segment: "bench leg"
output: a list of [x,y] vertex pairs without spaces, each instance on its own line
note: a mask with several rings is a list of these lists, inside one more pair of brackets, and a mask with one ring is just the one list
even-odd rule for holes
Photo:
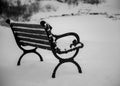
[[20,64],[22,57],[27,53],[24,52],[20,57],[18,61],[17,66],[20,66]]
[[82,72],[80,65],[75,61],[73,60],[75,59],[70,60],[72,59],[68,60],[64,59],[65,60],[60,61],[56,67],[55,68],[52,75],[52,78],[55,78],[56,72],[59,66],[64,63],[69,62],[70,62],[76,65],[77,68],[79,73],[83,73]]
[[42,60],[43,62],[43,59],[41,55],[36,51],[33,53],[36,53],[39,57],[41,62]]
[[79,73],[82,73],[81,67],[80,66],[77,62],[73,60],[72,63],[76,65]]
[[58,63],[58,64],[55,68],[52,75],[52,78],[55,78],[56,72],[58,68],[62,63]]
[[18,61],[17,66],[20,66],[20,63],[23,56],[28,53],[34,53],[38,55],[40,59],[40,61],[43,61],[43,59],[41,55],[35,50],[38,48],[36,48],[32,50],[24,50],[22,55],[20,57]]

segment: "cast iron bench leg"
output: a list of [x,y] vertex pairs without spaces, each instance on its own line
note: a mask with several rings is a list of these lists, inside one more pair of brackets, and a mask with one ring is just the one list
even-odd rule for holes
[[27,53],[24,52],[20,57],[18,61],[17,66],[20,66],[20,64],[22,57]]
[[52,75],[52,78],[55,78],[56,72],[59,66],[63,64],[63,63],[70,62],[76,65],[77,68],[79,73],[83,73],[82,72],[80,65],[75,61],[73,60],[75,59],[70,60],[72,59],[68,60],[70,59],[67,60],[65,59],[61,61],[60,60],[57,66],[55,68]]
[[55,78],[56,72],[58,68],[62,63],[58,63],[58,64],[55,68],[52,75],[52,78]]
[[36,51],[33,53],[36,53],[39,57],[41,62],[42,60],[43,62],[43,59],[41,55]]
[[81,67],[80,66],[77,62],[73,60],[72,62],[71,60],[72,63],[76,65],[79,73],[82,73]]
[[35,50],[38,48],[36,48],[32,50],[23,50],[23,53],[20,57],[17,64],[19,66],[22,58],[25,54],[32,53],[34,53],[38,55],[40,59],[40,61],[43,61],[43,59],[41,55]]

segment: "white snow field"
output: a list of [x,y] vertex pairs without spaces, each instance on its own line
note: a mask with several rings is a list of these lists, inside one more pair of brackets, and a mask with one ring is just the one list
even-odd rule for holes
[[[17,45],[14,39],[13,33],[12,32],[10,28],[2,26],[0,26],[0,86],[120,86],[120,33],[120,21],[118,20],[112,20],[103,16],[101,16],[95,15],[97,16],[90,15],[92,16],[86,15],[80,15],[82,16],[63,17],[59,17],[46,19],[46,20],[53,28],[53,30],[52,30],[54,34],[62,34],[68,32],[76,32],[80,36],[81,40],[84,44],[85,45],[83,49],[81,49],[75,59],[80,65],[82,69],[83,73],[79,74],[77,69],[76,66],[71,63],[66,63],[60,66],[57,72],[55,80],[51,78],[52,73],[55,66],[57,65],[58,61],[54,56],[51,51],[43,50],[38,48],[38,52],[43,56],[44,61],[40,62],[38,56],[32,53],[24,56],[19,67],[16,65],[20,55],[22,54],[22,52]],[[66,40],[65,40],[61,43],[65,44]]]

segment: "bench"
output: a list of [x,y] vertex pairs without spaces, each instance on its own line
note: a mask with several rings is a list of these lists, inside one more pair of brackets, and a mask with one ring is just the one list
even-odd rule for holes
[[[15,40],[20,49],[24,52],[23,53],[20,57],[17,64],[19,67],[22,58],[25,54],[32,53],[34,53],[38,55],[40,59],[40,61],[44,61],[43,60],[42,56],[35,50],[38,48],[44,49],[52,51],[53,54],[59,61],[58,65],[56,66],[52,74],[52,78],[55,78],[56,72],[59,66],[64,63],[69,62],[70,62],[76,65],[79,73],[82,73],[81,67],[80,66],[74,59],[78,53],[80,48],[84,48],[82,47],[84,46],[82,42],[80,42],[80,40],[79,36],[75,33],[71,32],[60,35],[56,35],[51,32],[52,28],[49,24],[44,21],[41,21],[40,24],[31,24],[19,23],[11,22],[9,18],[8,20],[7,18],[6,23],[9,24],[11,28],[15,38]],[[67,36],[72,36],[76,38],[72,42],[69,46],[70,46],[70,49],[61,50],[57,45],[57,40],[64,37],[69,37]],[[63,54],[67,54],[73,51],[75,52],[72,57],[71,55],[69,58],[61,58],[60,55]],[[35,48],[32,49],[27,49],[23,48],[26,46],[31,46]]]

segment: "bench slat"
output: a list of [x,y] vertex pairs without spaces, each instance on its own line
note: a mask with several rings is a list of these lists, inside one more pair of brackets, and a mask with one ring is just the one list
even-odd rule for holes
[[12,28],[14,32],[15,31],[18,32],[16,31],[21,32],[27,33],[40,34],[46,34],[46,32],[42,30],[43,31],[39,30],[36,30],[28,29],[16,28]]
[[49,41],[40,40],[36,39],[38,40],[29,38],[18,37],[21,41],[25,41],[37,43],[45,45],[49,45],[50,47],[50,45]]
[[38,47],[44,49],[51,50],[51,47],[49,46],[45,46],[38,43],[29,42],[25,41],[20,41],[21,45],[22,45],[26,46],[24,45],[29,46]]
[[41,25],[37,24],[30,24],[18,23],[11,23],[11,25],[16,26],[27,27],[31,28],[35,28],[44,29]]
[[18,26],[12,26],[12,28],[18,28],[23,29],[36,30],[45,31],[45,29],[35,28],[26,27]]
[[29,46],[38,47],[44,49],[51,50],[51,45],[50,47],[49,39],[45,30],[45,28],[38,24],[31,24],[17,23],[11,23],[11,27],[13,31],[15,36],[18,40],[18,43],[19,41],[20,45]]
[[36,39],[40,39],[49,41],[48,37],[46,36],[48,35],[39,35],[31,34],[21,33],[17,33],[15,34],[18,38],[20,36],[29,38]]

